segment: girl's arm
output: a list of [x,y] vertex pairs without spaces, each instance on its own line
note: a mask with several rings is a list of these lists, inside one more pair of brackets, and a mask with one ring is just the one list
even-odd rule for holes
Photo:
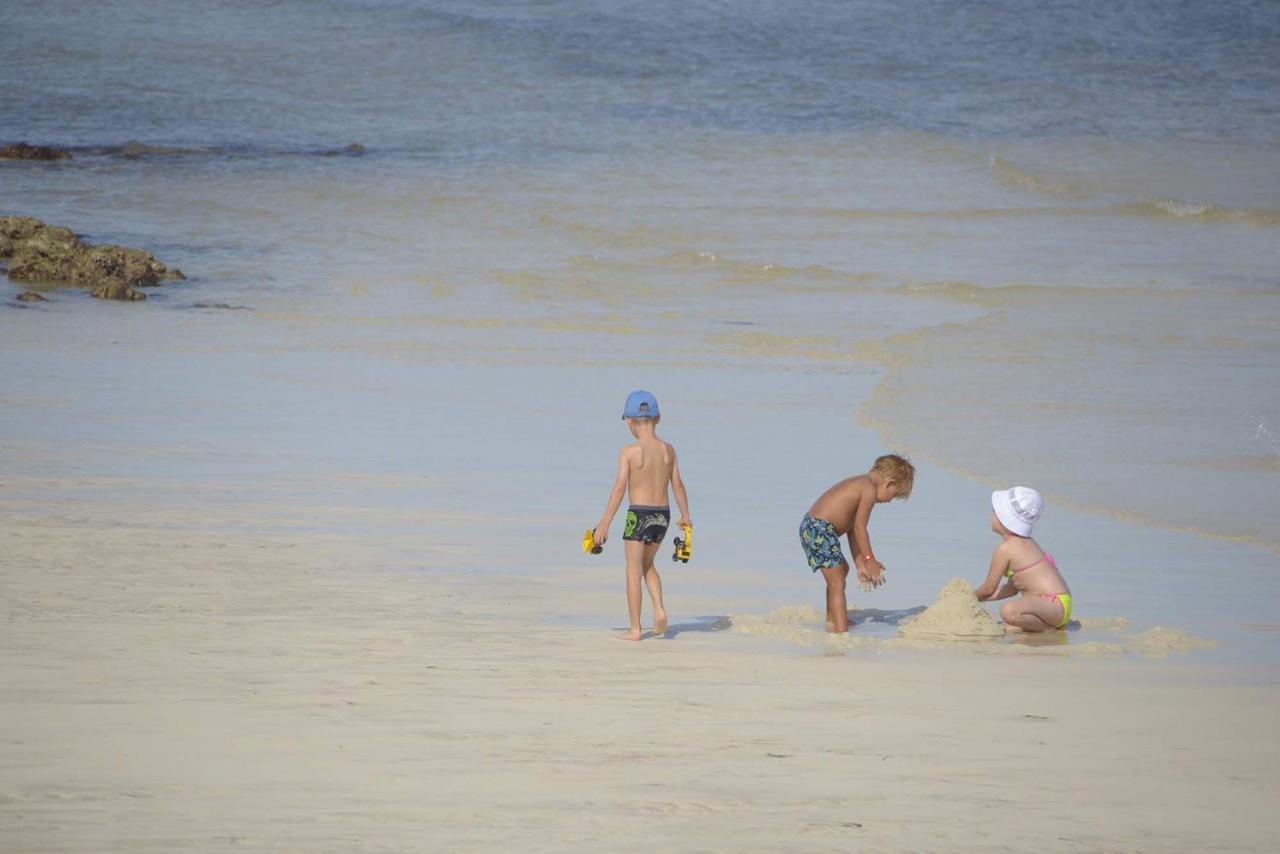
[[1020,592],[1011,579],[1003,584],[997,593],[984,601],[994,601],[1006,599],[1015,596]]
[[614,485],[611,491],[604,513],[594,529],[594,540],[597,545],[603,545],[607,540],[609,527],[621,504],[627,485],[629,469],[628,462],[628,448],[624,448],[619,454],[618,469]]
[[1002,588],[997,596],[997,589],[1009,563],[1001,544],[993,553],[986,578],[974,591],[978,601],[990,601],[994,599],[1002,599],[1014,595],[1018,592],[1011,581]]

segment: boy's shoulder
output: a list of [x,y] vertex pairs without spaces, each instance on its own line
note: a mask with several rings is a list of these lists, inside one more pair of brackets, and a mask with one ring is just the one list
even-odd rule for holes
[[839,507],[852,509],[857,506],[866,495],[873,494],[870,479],[865,475],[855,475],[843,479],[828,489],[821,500],[835,502]]
[[868,474],[858,474],[846,478],[836,484],[836,488],[848,493],[860,495],[870,488],[874,488],[874,484]]

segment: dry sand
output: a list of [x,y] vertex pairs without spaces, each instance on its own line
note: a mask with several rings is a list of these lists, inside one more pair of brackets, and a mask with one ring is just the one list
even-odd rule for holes
[[627,645],[598,630],[552,625],[543,611],[597,613],[621,607],[621,593],[576,592],[570,576],[553,582],[398,566],[386,557],[408,543],[364,543],[340,537],[214,533],[175,513],[145,520],[102,506],[99,513],[0,515],[0,613],[4,621],[0,707],[0,849],[6,852],[576,850],[586,851],[1077,850],[1174,851],[1273,850],[1280,753],[1274,734],[1275,685],[1220,684],[1186,661],[976,655],[938,650],[878,655],[853,647],[815,650],[727,631],[676,630],[674,639]]

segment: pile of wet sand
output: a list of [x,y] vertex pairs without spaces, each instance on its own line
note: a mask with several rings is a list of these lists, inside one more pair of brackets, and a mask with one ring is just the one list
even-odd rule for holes
[[941,590],[935,602],[918,615],[902,623],[898,629],[898,634],[903,638],[958,640],[980,640],[1004,637],[1004,628],[997,623],[977,600],[972,586],[964,579],[956,578],[949,581]]

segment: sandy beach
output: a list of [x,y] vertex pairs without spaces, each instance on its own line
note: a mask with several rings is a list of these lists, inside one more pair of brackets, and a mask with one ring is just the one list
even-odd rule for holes
[[[597,595],[574,571],[543,579],[467,572],[462,553],[446,566],[388,566],[384,550],[349,538],[216,534],[173,517],[159,524],[65,516],[36,521],[7,512],[3,520],[4,635],[0,807],[5,852],[249,851],[588,850],[1143,851],[1266,851],[1274,837],[1280,757],[1272,732],[1279,687],[1236,670],[1129,658],[979,655],[969,651],[881,654],[783,648],[695,620],[676,622],[670,639],[627,645],[606,632],[539,619],[549,613],[619,614],[620,589]],[[714,604],[685,598],[682,612]]]

